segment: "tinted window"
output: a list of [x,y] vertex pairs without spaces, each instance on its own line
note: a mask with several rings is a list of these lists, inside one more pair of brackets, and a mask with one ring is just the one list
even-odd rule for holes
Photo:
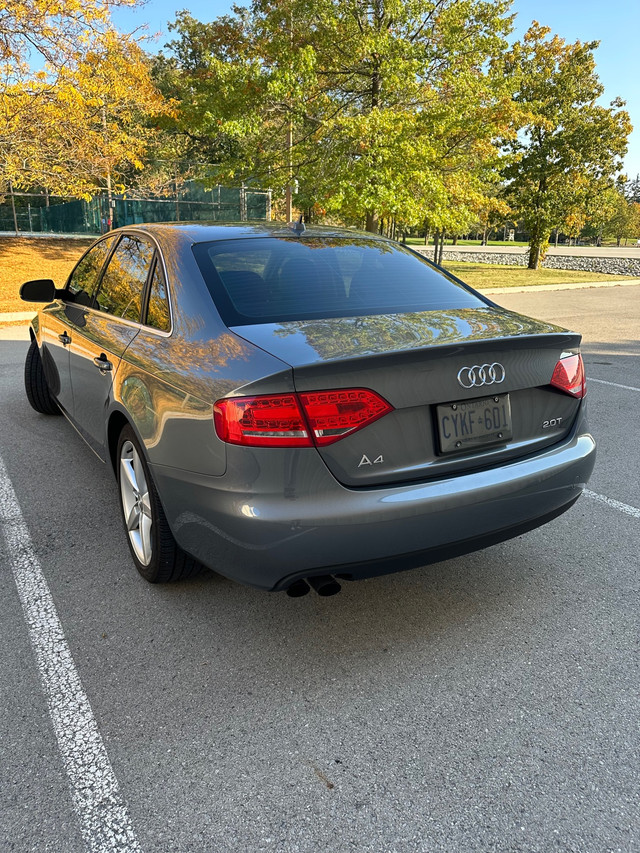
[[139,322],[143,289],[148,275],[154,251],[151,245],[138,237],[124,236],[118,244],[103,276],[94,306],[97,309],[121,318]]
[[162,271],[161,264],[157,261],[155,265],[151,283],[146,321],[147,325],[163,331],[169,331],[171,326],[170,312],[166,287],[164,276]]
[[88,253],[83,257],[74,270],[71,275],[66,288],[68,296],[67,300],[76,304],[89,306],[104,263],[115,240],[115,235],[102,241],[90,249]]
[[301,238],[255,238],[197,244],[194,248],[196,259],[223,319],[229,326],[328,317],[342,317],[448,309],[482,307],[486,303],[424,260],[399,246],[365,237],[335,238],[310,236]]

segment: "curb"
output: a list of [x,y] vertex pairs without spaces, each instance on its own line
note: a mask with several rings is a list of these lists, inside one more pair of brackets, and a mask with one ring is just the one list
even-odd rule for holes
[[0,313],[0,326],[4,323],[13,323],[20,322],[25,323],[33,318],[37,312],[33,311],[34,312],[10,312]]
[[640,278],[634,278],[625,280],[609,281],[579,282],[551,284],[545,285],[533,285],[518,287],[484,288],[475,288],[484,295],[496,295],[504,293],[517,293],[572,290],[579,289],[602,288],[634,286],[640,285]]
[[[585,282],[578,282],[562,284],[534,285],[518,287],[486,288],[475,288],[484,295],[497,295],[509,293],[543,292],[582,289],[636,286],[640,285],[640,278],[634,278],[630,280]],[[7,324],[20,323],[25,324],[34,317],[37,312],[14,312],[0,313],[0,326]]]

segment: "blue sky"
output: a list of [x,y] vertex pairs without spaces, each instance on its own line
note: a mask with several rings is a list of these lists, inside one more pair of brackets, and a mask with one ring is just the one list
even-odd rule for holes
[[[640,51],[640,0],[518,0],[514,0],[511,9],[517,14],[515,36],[521,36],[534,19],[551,28],[553,32],[570,42],[600,40],[600,46],[596,52],[597,70],[605,91],[604,99],[607,103],[618,95],[624,99],[635,129],[629,140],[629,149],[625,164],[627,174],[634,178],[640,171],[640,75],[637,71],[637,58]],[[180,0],[150,0],[147,4],[134,9],[116,10],[114,20],[119,29],[128,30],[147,24],[150,34],[160,33],[158,39],[147,46],[149,50],[160,49],[170,38],[166,23],[174,20],[176,11],[186,7]],[[193,16],[202,21],[209,21],[230,11],[232,3],[221,0],[191,0],[188,9]]]

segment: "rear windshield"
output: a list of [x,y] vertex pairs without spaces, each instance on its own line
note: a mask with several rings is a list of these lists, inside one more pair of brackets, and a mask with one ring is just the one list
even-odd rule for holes
[[353,238],[311,237],[271,237],[221,241],[197,244],[193,247],[197,262],[224,322],[230,326],[324,318],[483,307],[485,303],[480,298],[424,260],[399,246],[358,236]]

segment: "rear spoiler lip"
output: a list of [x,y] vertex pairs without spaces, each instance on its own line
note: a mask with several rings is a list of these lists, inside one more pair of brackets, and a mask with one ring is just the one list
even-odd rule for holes
[[400,365],[419,357],[428,360],[459,355],[463,352],[470,355],[484,352],[508,349],[513,350],[529,349],[541,346],[545,348],[555,346],[561,351],[579,351],[582,339],[579,333],[562,330],[510,336],[506,335],[475,340],[471,339],[450,340],[412,347],[401,347],[384,351],[370,352],[353,352],[331,357],[324,357],[318,353],[316,358],[305,358],[303,353],[284,352],[278,345],[272,349],[269,345],[268,333],[255,338],[249,330],[256,327],[239,326],[229,329],[235,334],[277,358],[297,371],[319,369],[331,365],[345,364],[351,367],[356,364],[383,360],[389,366],[395,361]]

